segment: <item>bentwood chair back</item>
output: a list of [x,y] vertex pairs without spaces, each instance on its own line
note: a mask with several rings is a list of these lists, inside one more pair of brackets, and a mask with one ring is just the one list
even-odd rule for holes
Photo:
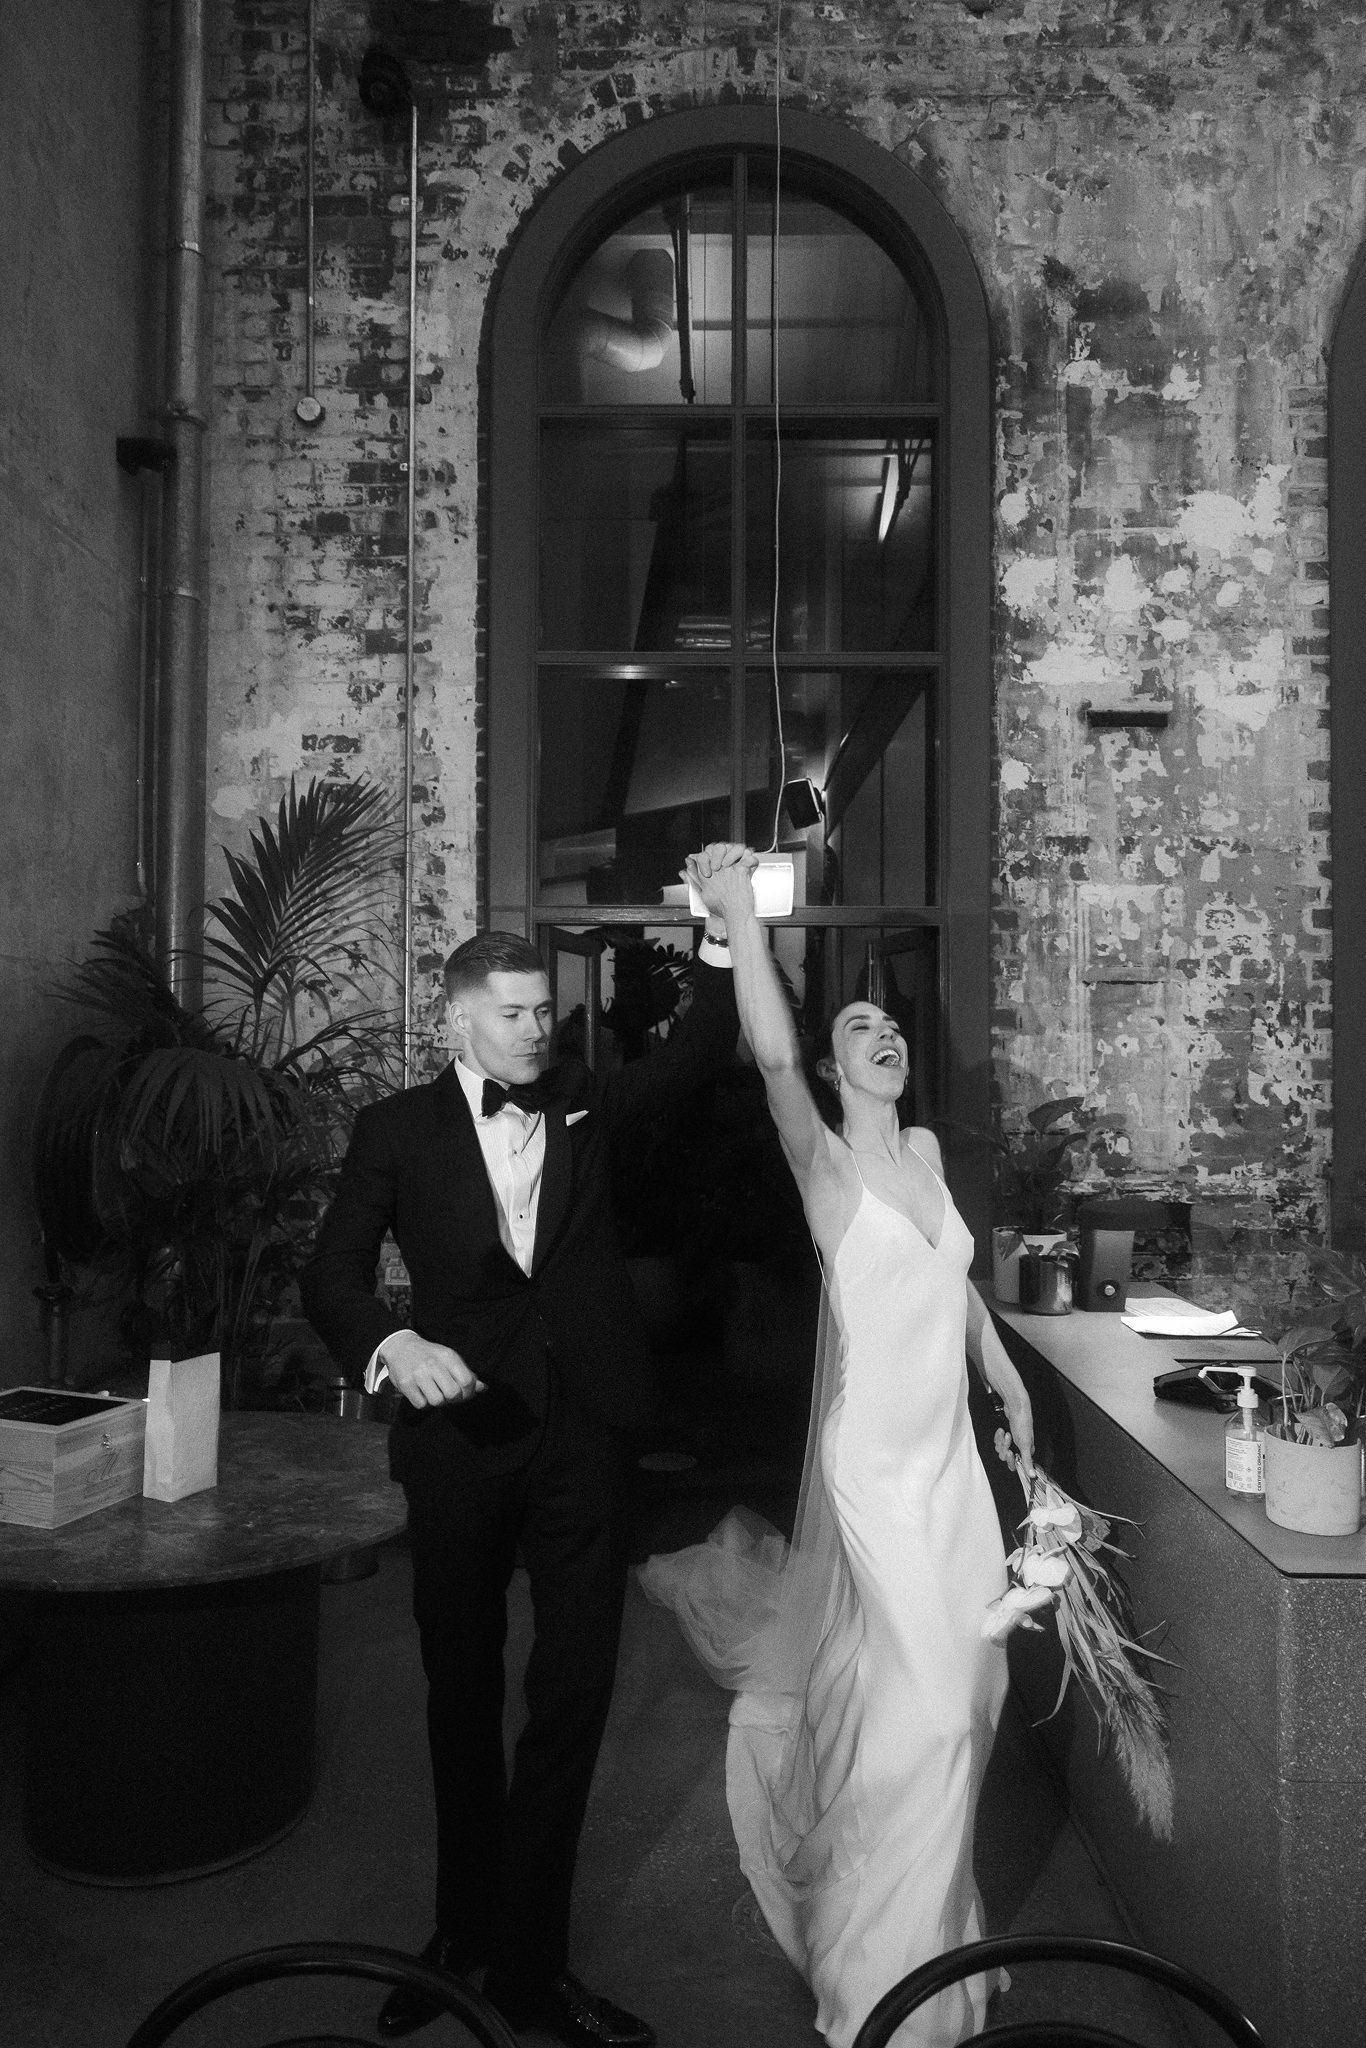
[[[499,2013],[463,1980],[388,1948],[341,1943],[320,1942],[287,1945],[246,1953],[209,1967],[174,1990],[145,2018],[127,2042],[127,2048],[161,2048],[187,2019],[212,2003],[248,1987],[279,1980],[327,1976],[369,1980],[384,1986],[402,1985],[428,1994],[457,2019],[483,2048],[518,2048],[517,2040]],[[258,2048],[375,2048],[373,2025],[365,2035],[297,2034],[258,2044]]]
[[[1263,2037],[1227,1995],[1182,1965],[1126,1944],[1097,1938],[1054,1934],[1023,1934],[979,1941],[935,1958],[901,1980],[874,2007],[857,2034],[853,2048],[883,2048],[912,2012],[952,1984],[981,1973],[1030,1962],[1089,1964],[1125,1972],[1157,1985],[1189,2002],[1213,2021],[1235,2048],[1264,2048]],[[1089,2023],[1060,2020],[1008,2022],[989,2026],[974,2039],[997,2048],[1143,2048],[1143,2043]]]

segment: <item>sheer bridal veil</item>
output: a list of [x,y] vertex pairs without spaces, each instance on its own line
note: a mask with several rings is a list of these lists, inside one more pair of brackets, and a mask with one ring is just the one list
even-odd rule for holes
[[763,1696],[771,1716],[798,1730],[816,1656],[842,1576],[843,1552],[822,1476],[821,1443],[826,1421],[842,1390],[843,1344],[827,1290],[823,1286],[810,1415],[792,1544],[760,1517],[745,1508],[732,1509],[702,1545],[648,1559],[637,1574],[647,1597],[674,1610],[687,1640],[715,1681],[739,1694]]

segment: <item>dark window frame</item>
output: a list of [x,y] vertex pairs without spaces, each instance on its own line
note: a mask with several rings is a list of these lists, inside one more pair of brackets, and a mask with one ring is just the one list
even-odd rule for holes
[[[837,122],[786,111],[781,122],[785,172],[842,206],[903,261],[938,329],[944,558],[939,737],[941,760],[937,906],[915,918],[888,913],[888,929],[931,922],[940,932],[942,1113],[957,1123],[986,1126],[989,1103],[989,1033],[991,466],[991,351],[987,304],[971,254],[949,215],[924,183],[888,153]],[[533,680],[538,656],[535,612],[539,338],[575,265],[620,216],[719,152],[773,150],[772,108],[717,107],[659,117],[604,144],[574,166],[529,214],[508,253],[487,325],[488,552],[485,735],[487,767],[485,899],[489,924],[532,934],[539,921],[529,893],[532,874]],[[965,1155],[956,1182],[968,1221],[982,1242],[987,1217],[984,1157]],[[805,922],[867,926],[867,907],[810,911]],[[583,923],[641,922],[639,908],[596,906]],[[681,921],[664,911],[650,923]],[[552,921],[570,922],[563,905]]]

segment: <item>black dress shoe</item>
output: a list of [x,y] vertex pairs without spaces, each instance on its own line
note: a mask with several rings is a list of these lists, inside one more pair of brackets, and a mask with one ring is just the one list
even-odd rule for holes
[[502,1992],[498,1986],[485,1984],[485,1996],[499,2009],[516,2032],[533,2028],[549,2033],[568,2048],[654,2048],[655,2032],[646,2022],[591,1991],[566,1970],[534,1992]]
[[[377,2031],[389,2039],[409,2034],[432,2022],[446,2009],[426,1993],[414,1987],[398,1984],[391,1989],[377,2017]],[[438,1931],[422,1951],[419,1960],[451,1975],[463,1978],[480,1965],[481,1958],[474,1957],[453,1938]]]

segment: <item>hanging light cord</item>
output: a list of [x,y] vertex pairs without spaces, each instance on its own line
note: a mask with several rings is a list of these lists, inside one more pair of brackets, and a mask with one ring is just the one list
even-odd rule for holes
[[780,516],[783,474],[783,455],[780,413],[780,329],[779,306],[782,148],[782,0],[775,0],[775,59],[774,103],[775,119],[775,166],[770,278],[771,379],[775,463],[772,544],[772,603],[770,623],[771,672],[778,759],[777,787],[769,852],[777,850],[785,775],[785,739],[778,658],[778,630],[781,560]]

